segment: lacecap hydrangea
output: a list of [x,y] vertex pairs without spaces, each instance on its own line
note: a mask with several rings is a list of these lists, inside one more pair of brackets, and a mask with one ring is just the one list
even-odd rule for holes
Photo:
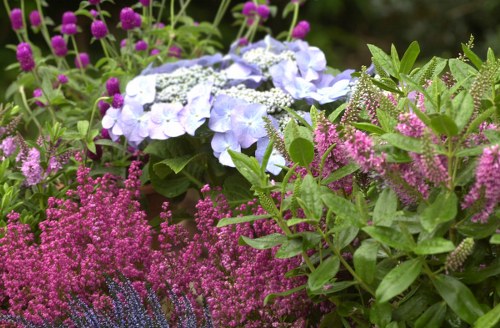
[[[351,76],[352,70],[344,71],[336,76],[326,73],[327,66],[325,56],[319,48],[309,46],[305,41],[280,42],[268,36],[263,40],[241,48],[235,44],[225,56],[219,54],[203,56],[199,58],[168,63],[158,67],[149,67],[127,84],[122,107],[109,107],[101,123],[115,141],[123,135],[131,146],[138,147],[145,140],[155,139],[162,140],[187,134],[194,136],[199,127],[206,123],[214,134],[211,143],[214,154],[223,165],[234,166],[227,150],[240,151],[257,143],[257,154],[263,154],[263,147],[267,147],[267,136],[263,117],[267,116],[274,122],[284,117],[283,107],[292,107],[296,101],[303,100],[310,104],[326,104],[345,97],[350,90]],[[285,165],[285,159],[275,150],[267,169],[276,175],[281,169],[273,164]]]

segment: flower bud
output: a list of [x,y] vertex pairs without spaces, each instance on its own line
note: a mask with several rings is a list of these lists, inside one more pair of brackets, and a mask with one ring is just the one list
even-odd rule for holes
[[302,21],[300,21],[294,28],[292,32],[292,37],[296,39],[304,39],[309,32],[310,30],[310,23],[304,20]]
[[51,38],[51,45],[53,49],[56,56],[63,57],[67,55],[68,51],[66,42],[64,38],[60,35],[57,35]]
[[30,13],[29,18],[30,22],[32,27],[37,28],[41,25],[41,18],[40,13],[36,10],[34,10]]
[[22,12],[20,8],[13,8],[10,14],[11,25],[13,30],[17,31],[22,29],[24,27],[23,24],[23,16]]

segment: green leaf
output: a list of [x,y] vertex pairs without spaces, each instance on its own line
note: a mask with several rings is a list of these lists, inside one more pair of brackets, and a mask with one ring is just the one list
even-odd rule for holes
[[309,289],[313,291],[321,289],[326,284],[333,278],[334,278],[338,271],[339,270],[340,262],[339,258],[336,256],[331,256],[324,260],[308,277],[307,285]]
[[[399,55],[398,55],[396,47],[395,48],[394,44],[391,44],[391,57],[393,65],[394,68],[396,73],[400,71],[400,62]],[[398,75],[400,74],[395,74],[396,77],[400,76]]]
[[314,224],[318,225],[316,224],[319,222],[315,219],[308,219],[296,218],[292,218],[285,221],[288,227],[303,223]]
[[[462,234],[469,237],[473,237],[475,239],[481,239],[486,238],[494,234],[500,225],[500,219],[497,215],[492,215],[486,223],[477,222],[473,222],[469,219],[461,221],[457,226],[458,231]],[[469,213],[470,216],[474,213]]]
[[169,198],[178,196],[184,193],[191,185],[191,181],[185,177],[173,178],[167,180],[163,180],[158,177],[154,172],[154,171],[151,167],[149,171],[151,179],[151,182],[155,191],[156,191],[162,195]]
[[465,90],[454,97],[452,101],[453,108],[454,114],[454,119],[460,133],[468,123],[473,113],[474,109],[474,105],[472,96]]
[[300,191],[300,195],[298,200],[302,207],[305,213],[307,218],[312,219],[320,220],[323,212],[323,207],[320,196],[321,195],[319,187],[314,178],[309,174],[304,177],[301,186]]
[[361,279],[368,284],[370,284],[374,281],[376,274],[376,265],[377,255],[379,244],[371,240],[365,240],[361,245],[355,252],[353,256],[354,267],[356,272]]
[[264,214],[266,215],[251,215],[238,217],[226,218],[221,219],[217,224],[218,228],[230,225],[244,223],[249,222],[253,222],[257,220],[266,219],[271,218],[272,216],[268,214]]
[[346,102],[336,108],[328,117],[328,119],[332,122],[334,122],[342,112],[343,111],[347,108],[348,103]]
[[389,246],[399,250],[411,251],[412,247],[412,243],[408,240],[406,238],[401,232],[390,227],[378,226],[367,226],[362,229],[367,233],[373,238],[381,243]]
[[436,114],[431,116],[431,118],[430,127],[438,134],[443,134],[447,136],[454,136],[458,134],[459,130],[458,126],[455,123],[452,118],[451,119],[448,115],[442,114]]
[[263,187],[263,181],[267,181],[264,173],[263,173],[259,163],[256,158],[248,156],[244,154],[230,150],[228,151],[238,171],[255,187]]
[[77,129],[80,136],[84,139],[85,139],[87,132],[89,128],[89,122],[86,120],[81,120],[77,122]]
[[287,290],[283,292],[277,293],[272,293],[267,295],[264,300],[264,305],[266,305],[268,304],[278,297],[288,296],[292,294],[302,290],[306,288],[306,287],[305,283],[304,285],[301,285],[292,289]]
[[409,46],[405,52],[401,60],[399,71],[400,73],[405,74],[409,74],[420,52],[420,48],[418,43],[417,41],[413,41]]
[[351,243],[357,236],[359,232],[359,228],[356,227],[351,225],[348,225],[348,226],[338,231],[335,236],[334,243],[335,247],[340,250],[342,249]]
[[392,316],[392,307],[390,303],[386,302],[385,303],[375,302],[375,304],[372,304],[370,310],[369,314],[370,322],[377,325],[377,327],[383,327],[387,328],[389,323],[391,322]]
[[268,235],[258,238],[252,239],[245,236],[240,236],[238,244],[243,245],[247,245],[253,248],[261,250],[272,248],[278,245],[280,245],[287,241],[287,236],[277,233],[272,234]]
[[304,167],[306,167],[311,163],[314,158],[314,145],[312,141],[306,138],[299,136],[299,133],[295,134],[295,133],[291,136],[285,132],[285,139],[289,137],[290,142],[288,145],[287,150],[293,162],[298,164]]
[[431,232],[440,224],[454,219],[457,213],[458,199],[455,193],[442,190],[436,198],[433,203],[423,210],[421,217],[421,222],[423,227],[429,232]]
[[378,302],[386,302],[407,289],[415,280],[420,274],[422,267],[420,259],[416,258],[402,263],[394,268],[383,278],[376,291],[376,297]]
[[491,245],[492,244],[500,244],[500,234],[494,234],[496,235],[492,235],[489,241]]
[[373,60],[387,73],[393,76],[395,76],[395,71],[391,57],[388,55],[381,49],[371,44],[367,45],[373,57]]
[[418,244],[413,250],[415,254],[421,255],[436,254],[448,252],[455,250],[455,245],[449,240],[439,237],[430,239],[424,240],[418,243]]
[[392,145],[396,147],[407,151],[411,151],[417,153],[422,153],[422,143],[420,140],[402,135],[397,133],[387,133],[389,134],[384,134],[381,138],[387,141]]
[[175,174],[177,174],[183,170],[187,164],[188,164],[193,160],[200,156],[200,152],[199,154],[192,156],[194,155],[186,155],[178,157],[170,158],[168,158],[154,164],[155,168],[153,169],[157,170],[157,167],[165,165],[172,169]]
[[373,124],[366,122],[359,122],[357,123],[352,123],[352,125],[358,129],[372,133],[382,135],[386,133],[386,131],[379,127]]
[[415,328],[437,328],[442,327],[442,323],[445,318],[447,306],[445,302],[440,302],[435,304],[430,307],[419,317],[415,323]]
[[395,192],[390,188],[385,188],[380,194],[375,205],[373,213],[373,219],[374,225],[379,226],[391,226],[393,220],[395,216],[397,209],[398,202],[398,198]]
[[332,173],[326,178],[322,181],[322,185],[327,185],[332,182],[342,179],[342,178],[351,174],[355,172],[359,169],[359,166],[355,163],[350,163],[338,169]]
[[462,50],[463,50],[465,55],[469,58],[473,65],[478,69],[480,69],[482,65],[483,64],[481,59],[469,48],[466,44],[462,43]]
[[485,121],[496,112],[497,109],[496,106],[492,106],[483,112],[474,119],[470,124],[467,129],[466,134],[470,134],[470,133],[475,131],[479,126],[479,125]]
[[474,323],[474,327],[477,328],[493,328],[498,327],[497,324],[500,320],[500,304],[497,304],[494,308],[482,316]]
[[484,312],[475,297],[468,287],[454,277],[441,274],[435,277],[432,281],[438,292],[452,310],[463,320],[470,324],[472,324],[480,317],[484,314]]
[[[454,59],[449,59],[448,63],[450,68],[450,70],[453,76],[457,82],[462,83],[466,80],[468,79],[477,72],[473,67],[466,63],[465,63],[461,60],[453,58]],[[463,86],[466,87],[468,86]]]
[[361,219],[361,216],[355,205],[348,200],[342,197],[336,195],[332,193],[327,194],[322,194],[321,199],[325,205],[337,215],[347,220],[352,224],[358,227],[362,227],[364,224]]
[[290,239],[284,242],[278,250],[275,255],[276,258],[282,258],[280,259],[290,258],[295,256],[301,253],[304,247],[303,242],[301,238],[293,238],[295,239]]

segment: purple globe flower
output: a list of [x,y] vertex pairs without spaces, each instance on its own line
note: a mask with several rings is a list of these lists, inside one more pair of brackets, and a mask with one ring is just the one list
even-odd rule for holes
[[75,65],[78,69],[79,68],[85,69],[90,63],[90,59],[87,53],[81,53],[76,57],[75,58]]
[[244,5],[242,10],[242,14],[245,16],[250,17],[248,16],[253,16],[257,9],[257,7],[253,1],[247,1]]
[[124,103],[124,99],[122,95],[118,93],[117,93],[113,95],[112,107],[116,108],[120,108],[123,107]]
[[138,51],[143,51],[147,50],[148,46],[148,44],[143,40],[139,40],[135,45],[135,50]]
[[146,7],[150,5],[151,4],[151,0],[139,0],[139,1],[142,5]]
[[56,56],[63,57],[67,55],[68,51],[66,42],[62,35],[57,35],[51,38],[51,45],[53,49]]
[[57,79],[60,84],[65,84],[69,82],[68,77],[66,75],[62,74],[61,74],[59,75],[58,75]]
[[68,11],[64,13],[62,19],[62,25],[71,24],[75,24],[77,23],[77,19],[76,15],[72,12],[70,11]]
[[160,54],[160,50],[155,48],[150,51],[150,56],[155,56],[159,54]]
[[89,0],[89,3],[93,5],[97,5],[100,4],[101,0]]
[[33,70],[35,68],[35,64],[31,47],[28,43],[24,42],[21,42],[17,47],[16,53],[16,57],[20,64],[21,69],[26,72]]
[[91,32],[93,36],[97,39],[99,39],[103,38],[108,34],[108,30],[106,25],[103,21],[99,20],[96,20],[92,22],[91,27]]
[[14,31],[15,30],[16,31],[22,29],[23,27],[23,16],[22,12],[20,8],[13,8],[10,14],[11,25]]
[[181,57],[182,49],[174,45],[169,48],[168,55],[170,57],[179,58]]
[[135,13],[133,9],[129,7],[126,7],[121,10],[120,15],[120,20],[122,29],[126,30],[130,30],[140,26],[141,24],[141,18],[139,14]]
[[98,108],[100,112],[101,116],[103,116],[105,115],[107,111],[111,106],[108,102],[106,102],[103,100],[99,100],[98,104]]
[[122,39],[120,42],[120,48],[122,48],[126,47],[127,43],[127,39]]
[[115,77],[112,77],[106,81],[106,89],[109,96],[113,96],[120,93],[120,83],[119,79]]
[[292,32],[292,37],[298,39],[304,39],[307,34],[309,33],[310,29],[310,23],[304,20],[302,21],[300,21],[294,28]]
[[33,27],[37,28],[38,27],[41,25],[41,17],[39,11],[35,10],[33,10],[29,15],[29,19],[32,26]]
[[35,88],[33,92],[33,98],[35,98],[35,104],[39,107],[43,107],[47,106],[41,101],[36,99],[43,97],[43,92],[41,88]]
[[77,25],[73,23],[68,23],[70,24],[63,24],[61,28],[61,33],[67,35],[73,35],[77,34]]
[[266,5],[259,5],[257,8],[257,13],[263,20],[267,20],[268,19],[270,14],[270,10],[268,6]]
[[93,9],[92,9],[89,11],[91,15],[95,18],[99,15],[98,11],[97,11]]

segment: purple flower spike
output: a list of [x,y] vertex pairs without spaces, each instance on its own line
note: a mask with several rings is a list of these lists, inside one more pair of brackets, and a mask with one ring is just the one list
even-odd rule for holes
[[93,36],[97,39],[101,39],[103,38],[108,34],[108,30],[106,25],[103,21],[99,20],[96,20],[92,22],[91,27],[91,32]]
[[21,69],[26,72],[33,70],[35,66],[35,62],[34,62],[32,50],[29,44],[24,42],[21,42],[17,47],[16,53],[16,57],[20,64]]
[[120,93],[120,82],[118,78],[115,77],[109,78],[106,83],[106,89],[109,96],[113,96]]
[[13,8],[10,14],[11,25],[13,29],[13,30],[17,31],[22,29],[23,27],[23,17],[21,9],[17,8]]
[[81,53],[76,57],[75,58],[75,65],[77,68],[81,68],[85,69],[90,63],[90,61],[89,57],[87,53]]
[[56,56],[63,57],[67,55],[68,51],[66,42],[64,38],[60,35],[57,35],[51,38],[51,45],[53,49]]
[[70,11],[68,11],[64,13],[62,19],[62,25],[71,24],[75,24],[77,23],[77,19],[76,15],[72,12]]
[[37,28],[41,25],[41,18],[40,14],[37,10],[34,10],[30,13],[29,18],[30,22],[32,26],[32,27]]
[[140,26],[140,15],[136,14],[133,9],[129,7],[126,7],[121,10],[120,14],[120,18],[121,26],[123,30],[131,30],[135,28]]
[[143,40],[139,40],[135,45],[135,50],[138,51],[143,51],[147,50],[148,46],[148,44]]
[[257,7],[254,3],[253,1],[247,1],[244,5],[242,10],[242,14],[248,17],[251,16],[253,16],[257,9]]
[[270,14],[270,10],[268,6],[264,5],[259,5],[257,8],[257,13],[263,20],[267,20],[268,19]]
[[300,21],[295,27],[292,32],[292,37],[298,39],[304,39],[309,32],[310,30],[310,23],[304,20],[302,21]]
[[69,23],[71,24],[66,24],[62,25],[61,29],[61,33],[67,35],[73,35],[77,34],[77,25],[73,23]]
[[29,186],[35,185],[42,181],[43,169],[40,164],[40,152],[35,148],[31,148],[25,161],[23,161],[21,169],[22,174],[26,177],[26,184]]

